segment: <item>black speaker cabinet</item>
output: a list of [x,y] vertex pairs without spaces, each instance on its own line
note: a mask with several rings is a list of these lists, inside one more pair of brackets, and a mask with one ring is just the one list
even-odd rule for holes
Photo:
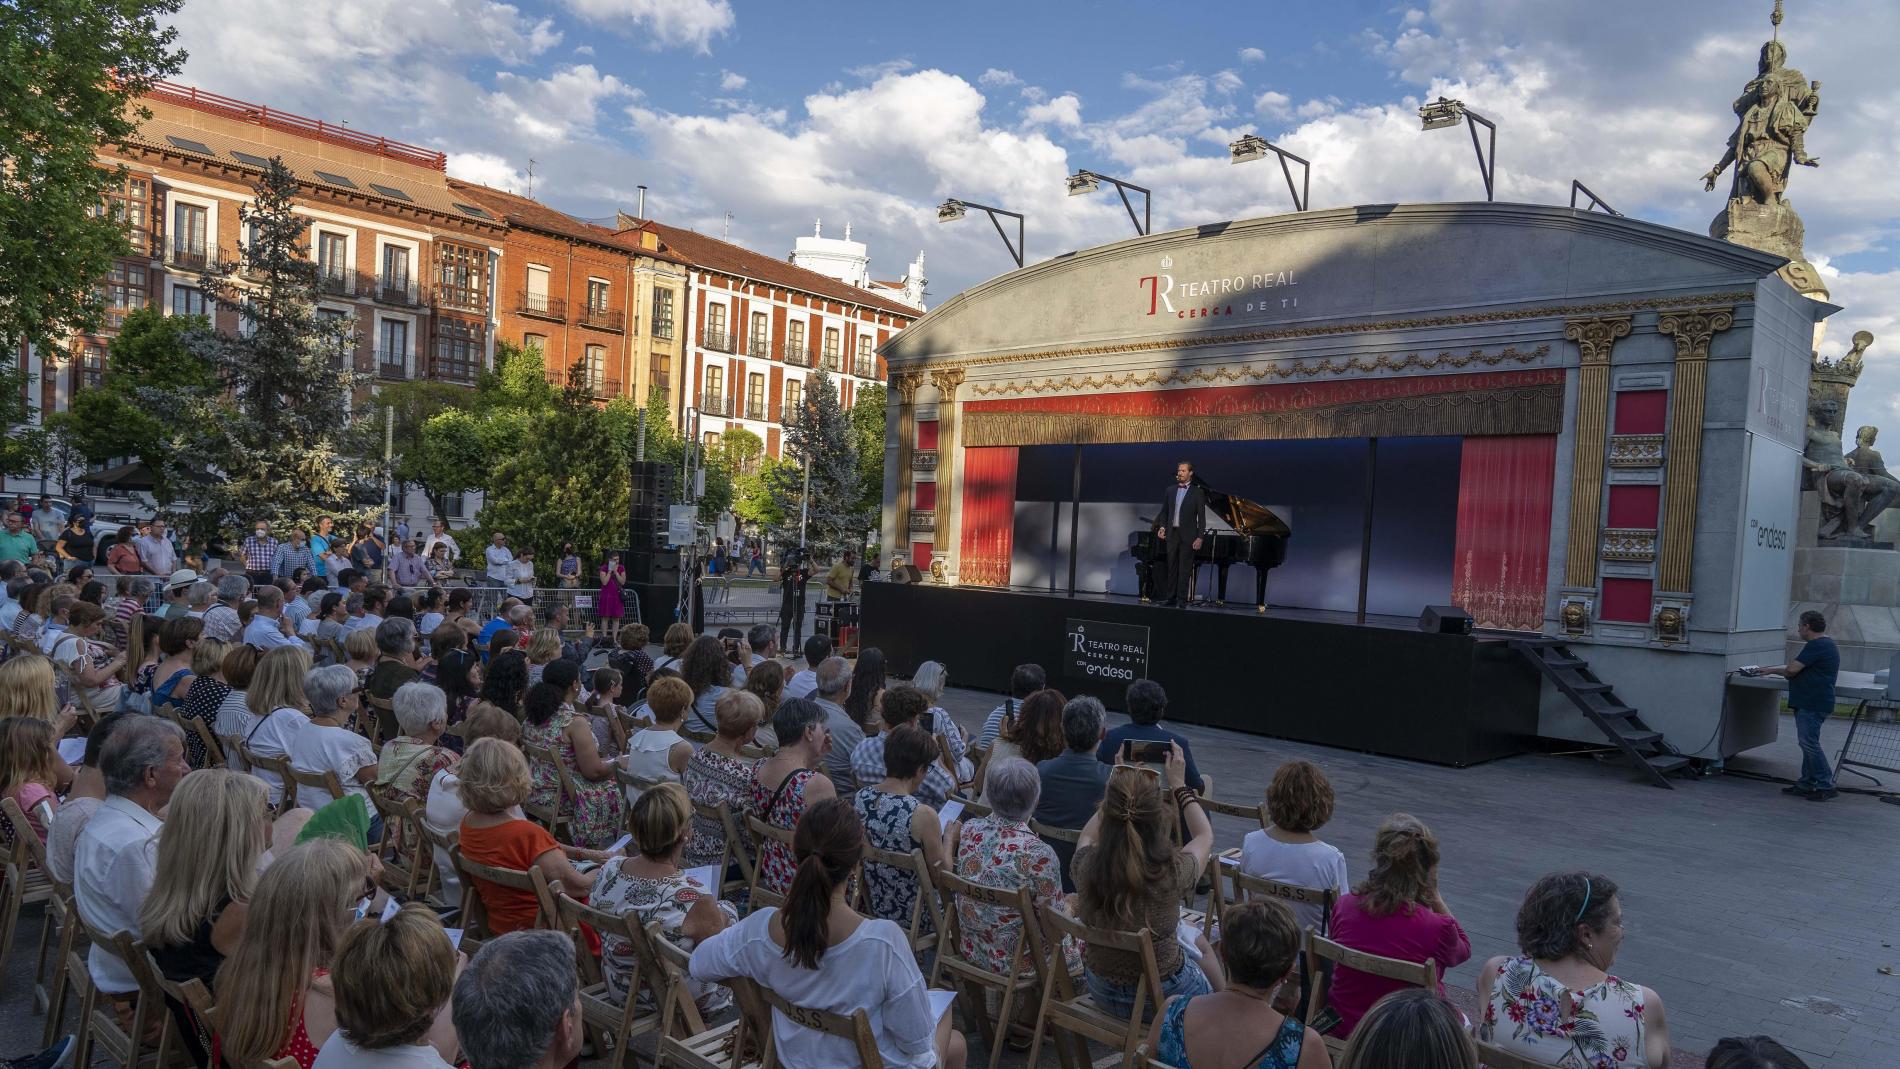
[[1459,606],[1443,605],[1425,606],[1418,623],[1419,630],[1429,633],[1460,634],[1469,634],[1473,629],[1473,617]]

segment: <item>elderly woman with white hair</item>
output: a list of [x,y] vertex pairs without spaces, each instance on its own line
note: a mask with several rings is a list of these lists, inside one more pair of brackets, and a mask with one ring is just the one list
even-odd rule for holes
[[[376,778],[378,759],[368,740],[346,726],[360,705],[355,672],[344,666],[333,665],[310,670],[304,675],[303,687],[310,719],[290,740],[286,750],[292,770],[310,773],[332,772],[347,794],[361,797],[370,814],[370,841],[377,842],[382,838],[381,820],[368,798],[367,785]],[[317,810],[333,800],[326,790],[298,784],[297,805]]]
[[920,725],[933,734],[943,736],[948,740],[951,756],[957,767],[958,782],[969,782],[974,776],[974,765],[967,756],[967,742],[960,727],[940,704],[948,683],[947,668],[939,662],[927,661],[919,666],[912,679],[912,684],[925,695],[929,704],[928,712],[918,720]]
[[[952,869],[957,876],[980,885],[1010,890],[1026,887],[1037,907],[1062,909],[1061,868],[1053,849],[1028,826],[1040,797],[1041,782],[1036,767],[1018,757],[1002,757],[986,767],[985,799],[992,813],[962,820]],[[959,955],[1000,975],[1004,973],[1024,919],[1017,910],[972,902],[959,896],[957,905],[961,936]],[[1082,967],[1078,950],[1066,941],[1062,947],[1068,970],[1073,974]]]
[[425,804],[431,782],[438,771],[455,769],[459,762],[459,754],[438,743],[447,725],[447,699],[444,691],[434,685],[417,681],[403,684],[394,694],[392,704],[401,734],[385,743],[381,752],[375,780],[376,785],[391,802]]

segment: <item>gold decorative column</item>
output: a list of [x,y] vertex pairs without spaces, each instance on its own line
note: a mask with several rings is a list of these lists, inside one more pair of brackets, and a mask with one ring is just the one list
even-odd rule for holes
[[[1733,326],[1733,308],[1665,311],[1659,315],[1658,331],[1674,338],[1676,349],[1669,426],[1667,432],[1663,522],[1657,592],[1687,595],[1691,590],[1693,549],[1709,350],[1714,335]],[[1680,613],[1666,621],[1678,638],[1683,629]],[[1663,621],[1659,621],[1659,634],[1664,634]]]
[[1609,421],[1610,365],[1614,342],[1631,332],[1630,316],[1569,320],[1564,331],[1566,339],[1576,342],[1581,354],[1564,586],[1593,594],[1597,577],[1598,539],[1602,505],[1607,434]]
[[938,407],[938,431],[935,518],[935,528],[933,532],[933,559],[956,560],[957,547],[950,520],[953,496],[958,484],[956,460],[958,440],[958,407],[955,397],[958,388],[964,380],[966,372],[961,368],[943,368],[930,371],[930,379],[939,392]]
[[897,458],[897,480],[894,504],[896,531],[895,543],[889,553],[901,552],[910,560],[910,506],[914,499],[912,461],[915,437],[915,393],[922,383],[922,375],[918,372],[893,372],[890,377],[890,391],[899,403]]

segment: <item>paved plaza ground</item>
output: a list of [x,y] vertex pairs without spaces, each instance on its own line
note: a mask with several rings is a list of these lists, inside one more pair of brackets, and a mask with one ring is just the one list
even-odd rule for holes
[[[1614,971],[1661,993],[1678,1052],[1697,1056],[1724,1035],[1768,1033],[1800,1052],[1814,1069],[1887,1069],[1900,1064],[1900,978],[1879,973],[1882,966],[1900,966],[1900,907],[1900,808],[1860,794],[1821,805],[1788,798],[1772,783],[1737,774],[1684,783],[1671,792],[1648,786],[1621,766],[1575,756],[1523,755],[1468,769],[1453,769],[1177,724],[1221,800],[1257,800],[1279,762],[1301,756],[1324,767],[1339,795],[1335,819],[1321,834],[1344,851],[1355,880],[1366,871],[1373,832],[1384,815],[1401,810],[1422,818],[1440,837],[1443,894],[1471,937],[1475,957],[1446,976],[1467,1011],[1475,1000],[1468,991],[1485,956],[1514,951],[1514,914],[1528,884],[1546,872],[1583,867],[1610,876],[1621,886],[1627,935]],[[29,908],[0,985],[0,1057],[17,1056],[35,1046],[41,1022],[28,1014],[29,974],[40,912]],[[1791,720],[1782,719],[1780,740],[1732,763],[1735,771],[1791,778],[1799,768]],[[961,724],[973,729],[999,700],[992,694],[958,690],[945,703]],[[1221,847],[1236,845],[1246,829],[1239,820],[1215,818]],[[1838,749],[1846,724],[1836,721],[1823,736],[1830,753]]]

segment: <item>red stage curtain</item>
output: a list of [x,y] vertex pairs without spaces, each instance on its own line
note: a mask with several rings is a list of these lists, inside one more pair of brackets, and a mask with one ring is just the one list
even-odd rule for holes
[[1543,624],[1550,532],[1556,436],[1469,437],[1463,438],[1452,591],[1452,600],[1470,613],[1479,627],[1540,631]]
[[1005,587],[1009,585],[1019,448],[1013,446],[968,448],[963,451],[961,538],[961,555],[957,582],[962,585]]

